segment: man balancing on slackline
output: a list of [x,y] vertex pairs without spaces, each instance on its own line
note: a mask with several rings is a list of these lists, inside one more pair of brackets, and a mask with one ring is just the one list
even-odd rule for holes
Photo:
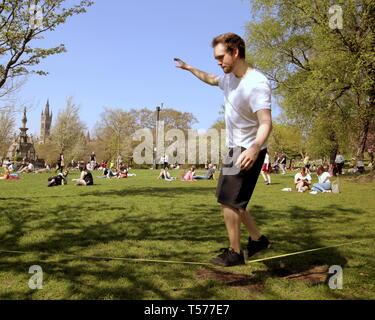
[[271,247],[268,239],[260,233],[250,213],[246,209],[258,179],[267,149],[267,141],[272,129],[271,104],[271,87],[269,81],[261,72],[249,67],[245,59],[245,41],[237,35],[232,33],[228,33],[216,37],[212,42],[215,58],[225,74],[221,76],[216,76],[196,69],[177,58],[173,59],[178,63],[177,67],[189,71],[202,81],[214,86],[218,86],[224,91],[225,103],[225,115],[228,153],[223,162],[223,166],[217,187],[216,196],[223,209],[225,223],[229,238],[230,247],[222,249],[223,253],[210,261],[214,264],[226,267],[245,264],[244,254],[241,249],[240,238],[241,221],[245,225],[250,234],[247,248],[249,257],[262,250]]

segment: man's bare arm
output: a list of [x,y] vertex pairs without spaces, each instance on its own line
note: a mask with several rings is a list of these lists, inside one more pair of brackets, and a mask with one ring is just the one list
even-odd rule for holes
[[189,71],[197,77],[197,78],[206,83],[213,86],[218,86],[219,84],[219,76],[214,75],[197,69],[190,66],[180,59],[175,57],[174,61],[178,62],[180,64],[175,67],[185,70]]
[[259,127],[258,129],[256,138],[253,144],[255,146],[259,147],[259,149],[263,146],[269,137],[271,133],[272,129],[272,121],[271,110],[267,109],[261,109],[257,113],[256,112],[259,123]]
[[250,170],[253,165],[258,157],[260,151],[262,147],[265,143],[270,135],[272,130],[272,121],[271,110],[267,109],[261,109],[256,113],[259,122],[259,126],[256,138],[251,147],[243,152],[238,159],[236,165],[242,169],[240,170]]

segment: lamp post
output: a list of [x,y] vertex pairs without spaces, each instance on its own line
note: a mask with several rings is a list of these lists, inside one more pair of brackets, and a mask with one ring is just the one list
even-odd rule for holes
[[156,129],[156,141],[154,149],[154,169],[158,169],[158,165],[156,157],[157,152],[159,128],[159,124],[160,114],[161,107],[159,106],[157,106],[156,109],[157,114]]

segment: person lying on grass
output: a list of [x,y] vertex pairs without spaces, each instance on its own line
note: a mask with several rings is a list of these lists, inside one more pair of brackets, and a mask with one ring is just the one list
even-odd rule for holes
[[215,169],[214,169],[212,164],[210,163],[208,166],[208,170],[206,174],[207,175],[193,175],[193,180],[216,180],[215,177],[214,172],[215,174]]
[[47,186],[49,187],[63,185],[67,185],[68,181],[67,177],[69,173],[70,172],[66,170],[62,173],[60,173],[56,176],[50,177],[48,179],[48,184]]
[[82,186],[93,185],[93,177],[90,171],[85,167],[82,167],[80,168],[81,174],[79,179],[72,179],[76,186]]

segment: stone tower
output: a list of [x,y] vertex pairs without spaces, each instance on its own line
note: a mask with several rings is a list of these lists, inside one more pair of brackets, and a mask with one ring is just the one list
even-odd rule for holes
[[42,111],[41,118],[41,127],[40,140],[40,144],[45,144],[48,140],[50,137],[50,133],[52,121],[52,110],[50,113],[50,109],[49,100],[47,100],[47,103],[44,111]]
[[28,160],[34,162],[36,159],[36,154],[34,146],[33,139],[27,135],[28,128],[26,126],[27,122],[26,109],[25,107],[22,121],[23,125],[20,129],[20,133],[15,139],[14,143],[10,147],[8,151],[7,157],[14,160],[17,158],[20,160]]

